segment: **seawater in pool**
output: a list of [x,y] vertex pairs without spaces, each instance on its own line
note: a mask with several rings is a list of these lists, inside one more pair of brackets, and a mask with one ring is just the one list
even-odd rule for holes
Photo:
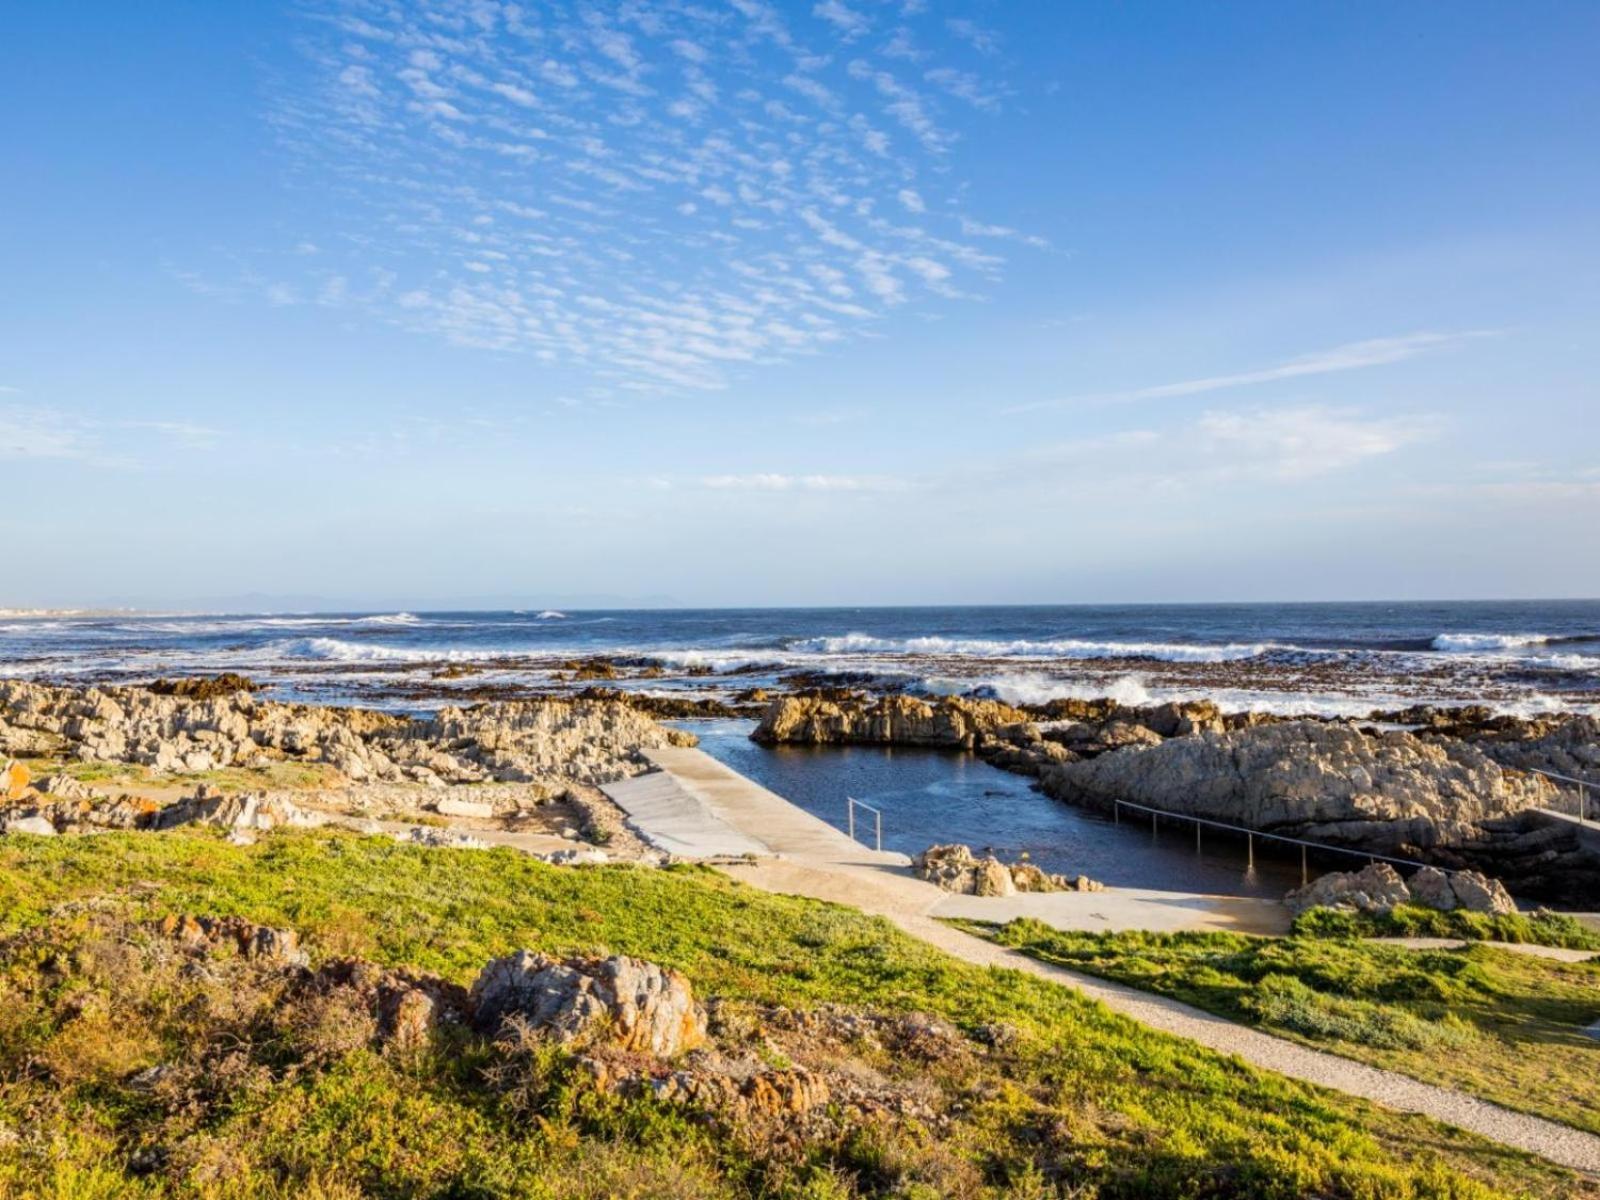
[[1126,818],[1119,824],[1097,813],[1060,802],[1031,789],[1029,779],[993,768],[970,754],[877,746],[767,747],[750,741],[751,720],[674,721],[699,737],[703,751],[803,809],[845,830],[847,796],[882,809],[884,848],[914,854],[935,843],[962,842],[1011,860],[1025,854],[1045,870],[1072,875],[1083,873],[1110,885],[1215,894],[1277,897],[1300,882],[1299,859],[1258,843],[1254,870],[1249,870],[1242,840],[1207,831],[1197,854],[1193,825],[1171,823],[1153,835],[1147,820]]

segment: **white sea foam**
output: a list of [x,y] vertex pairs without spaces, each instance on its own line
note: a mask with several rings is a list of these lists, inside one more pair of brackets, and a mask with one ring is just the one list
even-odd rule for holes
[[1269,643],[1206,645],[1142,642],[1107,642],[1066,639],[1043,641],[944,638],[936,636],[908,638],[880,638],[858,632],[839,636],[808,639],[794,643],[793,649],[831,655],[866,654],[929,655],[1006,658],[1031,658],[1085,660],[1143,658],[1192,663],[1214,663],[1256,658],[1270,651],[1292,648]]
[[558,610],[548,609],[538,613],[536,619],[541,620],[558,620],[567,618],[567,614]]
[[1490,634],[1446,633],[1433,638],[1432,649],[1444,652],[1477,653],[1516,649],[1545,644],[1552,640],[1551,634]]
[[409,625],[420,624],[422,619],[414,614],[402,611],[394,614],[382,614],[366,616],[355,619],[353,623],[360,624],[385,625]]
[[473,651],[436,649],[420,647],[402,648],[352,642],[334,638],[312,637],[270,644],[262,650],[277,651],[283,658],[343,662],[383,662],[406,663],[440,661],[466,661],[486,655]]

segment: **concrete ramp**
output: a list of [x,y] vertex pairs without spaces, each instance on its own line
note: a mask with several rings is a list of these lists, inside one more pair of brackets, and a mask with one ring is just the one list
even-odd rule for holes
[[689,789],[673,773],[658,769],[645,774],[602,786],[601,790],[627,814],[629,821],[646,841],[657,848],[683,858],[734,858],[750,855],[767,856],[773,852],[767,845],[745,834],[718,814],[706,800]]

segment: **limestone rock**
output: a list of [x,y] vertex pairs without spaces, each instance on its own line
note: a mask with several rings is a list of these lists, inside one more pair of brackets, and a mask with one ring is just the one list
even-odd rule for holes
[[280,827],[310,828],[325,825],[327,818],[321,814],[305,810],[286,798],[263,792],[222,795],[213,794],[205,785],[201,785],[194,796],[179,801],[156,814],[154,827],[163,829],[190,824],[204,824],[230,830],[269,830]]
[[1331,873],[1287,894],[1284,902],[1297,914],[1313,907],[1341,908],[1379,914],[1386,913],[1403,904],[1412,904],[1449,912],[1457,909],[1488,914],[1516,913],[1516,904],[1501,883],[1471,870],[1448,872],[1432,867],[1423,867],[1406,880],[1389,864],[1373,864],[1357,872]]
[[1406,732],[1370,734],[1343,724],[1297,721],[1171,739],[1156,746],[1129,749],[1051,768],[1040,778],[1044,791],[1058,798],[1105,807],[1119,799],[1170,811],[1386,853],[1474,840],[1476,824],[1542,804],[1548,789],[1536,779],[1504,770],[1470,745],[1422,740]]
[[1518,911],[1515,902],[1501,883],[1478,872],[1469,870],[1455,872],[1450,875],[1449,882],[1458,905],[1468,911],[1489,914],[1506,914]]
[[26,834],[36,836],[55,836],[57,832],[55,826],[45,817],[35,814],[6,818],[0,817],[0,832],[7,834]]
[[486,1033],[496,1031],[508,1016],[517,1016],[562,1043],[595,1036],[622,1049],[668,1057],[699,1046],[706,1039],[706,1016],[695,1003],[688,980],[676,971],[627,956],[557,959],[526,950],[487,963],[471,990],[475,1024]]
[[1448,874],[1444,871],[1428,865],[1418,870],[1406,881],[1412,902],[1441,911],[1450,911],[1458,908],[1458,902]]
[[1285,903],[1296,915],[1314,907],[1344,908],[1374,914],[1386,913],[1410,900],[1410,893],[1404,880],[1395,868],[1385,863],[1375,863],[1357,872],[1332,873],[1320,877],[1305,887],[1290,891],[1285,898]]
[[971,750],[989,731],[1028,721],[1026,713],[996,701],[943,697],[931,701],[899,694],[870,699],[856,694],[799,693],[773,701],[751,739],[765,743],[797,743],[808,744],[853,743],[911,745]]
[[138,762],[164,773],[183,774],[235,766],[253,767],[284,759],[329,765],[351,780],[378,783],[422,782],[431,786],[491,781],[607,783],[644,770],[641,750],[693,743],[693,735],[667,729],[620,699],[531,700],[462,708],[447,707],[423,721],[360,709],[276,703],[231,686],[171,686],[169,695],[142,688],[69,688],[0,679],[0,753],[15,755],[62,748],[80,760]]
[[18,800],[30,789],[30,772],[22,762],[7,761],[0,765],[0,800]]
[[1007,896],[1022,892],[1099,891],[1103,886],[1081,875],[1074,879],[1046,872],[1030,863],[1005,864],[991,855],[979,857],[967,846],[961,844],[934,845],[914,859],[913,865],[919,877],[953,893],[981,896]]
[[250,922],[238,917],[219,917],[182,915],[164,917],[156,926],[158,934],[195,948],[209,949],[230,945],[244,958],[287,966],[304,966],[308,956],[299,948],[298,935],[292,930],[274,928]]
[[401,843],[436,848],[484,850],[490,848],[490,844],[484,840],[459,831],[417,826],[393,834],[394,840]]

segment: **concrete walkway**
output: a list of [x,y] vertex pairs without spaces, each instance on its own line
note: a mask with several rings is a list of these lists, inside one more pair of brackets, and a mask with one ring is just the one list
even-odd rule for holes
[[[847,904],[891,920],[905,932],[969,963],[1017,970],[1070,987],[1139,1022],[1285,1076],[1366,1099],[1400,1111],[1421,1114],[1578,1171],[1600,1175],[1600,1137],[1253,1030],[1170,999],[1047,964],[946,925],[938,918],[956,915],[1001,922],[1017,915],[1050,915],[1052,924],[1085,929],[1210,928],[1278,932],[1264,916],[1265,902],[1119,889],[1100,893],[984,899],[952,896],[912,875],[903,856],[874,852],[697,750],[650,751],[649,759],[722,823],[763,846],[768,856],[721,868],[731,876],[767,890]],[[670,810],[666,815],[669,836],[687,828]],[[639,832],[649,840],[652,817],[639,822]]]

